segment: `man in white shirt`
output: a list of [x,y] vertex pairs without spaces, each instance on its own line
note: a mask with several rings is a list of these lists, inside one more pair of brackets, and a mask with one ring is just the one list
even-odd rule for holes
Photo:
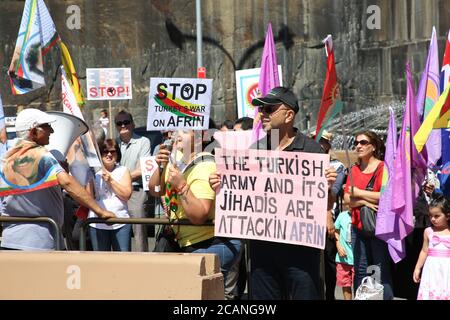
[[[138,135],[133,132],[135,125],[131,114],[122,110],[115,117],[115,123],[119,136],[117,140],[122,156],[120,165],[127,167],[131,174],[133,191],[128,204],[129,213],[132,218],[143,218],[147,216],[145,209],[146,194],[143,189],[141,172],[140,167],[140,158],[151,156],[151,144],[149,139]],[[147,226],[137,224],[132,226],[136,245],[133,251],[144,252],[148,252]]]

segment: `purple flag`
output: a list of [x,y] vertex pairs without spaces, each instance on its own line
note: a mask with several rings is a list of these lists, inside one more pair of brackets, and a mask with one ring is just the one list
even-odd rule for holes
[[[419,86],[416,103],[417,111],[420,116],[426,117],[439,98],[440,94],[439,62],[438,55],[438,47],[435,28],[433,28],[428,54],[428,55]],[[441,157],[441,129],[432,130],[426,143],[426,152],[423,148],[422,155],[427,159],[427,163],[430,168],[434,168],[437,162]]]
[[[259,80],[259,89],[261,96],[265,96],[271,89],[280,85],[277,60],[276,55],[276,49],[273,36],[271,24],[269,22],[267,30],[261,63],[261,68]],[[258,112],[258,108],[255,108],[253,131],[253,141],[257,141],[263,137],[262,123]]]
[[395,119],[395,115],[393,109],[389,107],[390,116],[387,136],[384,163],[384,168],[380,198],[378,208],[376,228],[376,236],[387,243],[390,254],[395,263],[401,260],[404,256],[404,248],[398,232],[398,225],[399,221],[398,216],[391,208],[393,189],[394,164],[397,148],[397,129]]
[[[413,143],[413,138],[420,125],[415,104],[413,83],[409,61],[406,66],[407,93],[402,128],[398,145],[396,158],[394,164],[394,170],[391,209],[397,214],[398,224],[394,225],[394,231],[398,237],[399,241],[403,241],[406,236],[413,231],[414,227],[413,220],[413,204],[418,195],[419,189],[424,179],[426,172],[426,162],[421,154],[419,154]],[[403,242],[399,253],[399,257],[404,257],[404,244]]]

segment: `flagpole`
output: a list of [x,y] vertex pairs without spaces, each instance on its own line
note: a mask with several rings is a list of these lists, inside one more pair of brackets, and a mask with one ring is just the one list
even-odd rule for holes
[[201,11],[201,0],[196,0],[196,30],[197,34],[196,34],[197,54],[197,68],[199,68],[203,66],[202,57],[202,32]]
[[108,100],[109,106],[109,138],[112,139],[113,139],[112,126],[112,107],[111,100]]
[[[340,115],[340,121],[341,129],[343,137],[343,147],[345,151],[346,158],[348,166],[348,174],[351,188],[352,187],[354,186],[352,174],[351,169],[351,162],[349,154],[349,146],[347,145],[347,141],[346,136],[347,138],[346,130],[344,125],[342,109],[341,109],[339,113]],[[353,189],[351,189],[351,193],[353,196]]]

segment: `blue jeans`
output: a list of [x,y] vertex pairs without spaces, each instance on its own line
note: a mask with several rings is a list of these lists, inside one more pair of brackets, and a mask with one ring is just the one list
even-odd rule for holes
[[375,237],[365,237],[357,228],[353,227],[352,230],[352,243],[354,258],[354,288],[355,292],[360,285],[364,277],[368,275],[367,271],[367,267],[371,265],[376,265],[380,267],[381,278],[380,280],[384,287],[383,300],[393,300],[393,290],[391,272],[391,259],[388,251],[387,244],[383,241]]
[[131,251],[131,224],[127,224],[118,229],[112,230],[108,230],[98,229],[91,227],[89,228],[90,232],[90,236],[92,245],[94,251],[111,251],[111,247],[113,251]]
[[195,253],[209,253],[216,254],[219,258],[221,266],[221,271],[223,275],[225,281],[229,271],[237,259],[241,248],[241,241],[236,239],[224,239],[224,242],[212,245],[207,248],[198,249],[192,252]]
[[288,244],[251,240],[250,243],[251,271],[251,299],[258,300],[279,300],[283,299],[302,300],[315,300],[320,299],[319,289],[320,277],[320,250],[318,249]]

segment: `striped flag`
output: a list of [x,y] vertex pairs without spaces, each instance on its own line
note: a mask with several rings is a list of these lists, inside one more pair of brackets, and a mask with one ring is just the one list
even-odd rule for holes
[[450,100],[448,97],[450,86],[447,85],[446,89],[441,95],[438,100],[430,111],[426,118],[424,118],[422,124],[417,132],[414,136],[414,142],[418,151],[418,152],[422,152],[423,147],[428,139],[431,132],[434,128],[446,128],[450,127]]
[[330,120],[334,118],[342,109],[343,105],[341,100],[339,86],[337,82],[337,78],[335,66],[334,49],[331,35],[328,35],[324,40],[327,59],[327,69],[322,98],[317,119],[315,141],[319,141]]
[[[426,117],[424,117],[422,124],[418,131],[414,137],[414,142],[419,152],[421,152],[433,129],[441,129],[450,128],[450,99],[448,99],[448,94],[450,79],[450,31],[449,29],[446,45],[440,79],[440,97],[429,111]],[[442,163],[444,164],[450,161],[450,148],[449,144],[450,134],[448,130],[441,130],[441,143]]]
[[15,48],[11,63],[8,72],[12,91],[14,95],[24,94],[41,87],[45,86],[43,61],[43,57],[56,42],[59,38],[53,21],[43,0],[26,0],[23,13]]
[[[418,113],[425,119],[428,115],[440,96],[438,47],[435,27],[433,27],[431,39],[427,59],[420,83],[416,100]],[[428,168],[434,168],[441,157],[441,134],[440,130],[431,130],[430,134],[426,142],[426,155],[424,148],[422,152],[427,159]]]

